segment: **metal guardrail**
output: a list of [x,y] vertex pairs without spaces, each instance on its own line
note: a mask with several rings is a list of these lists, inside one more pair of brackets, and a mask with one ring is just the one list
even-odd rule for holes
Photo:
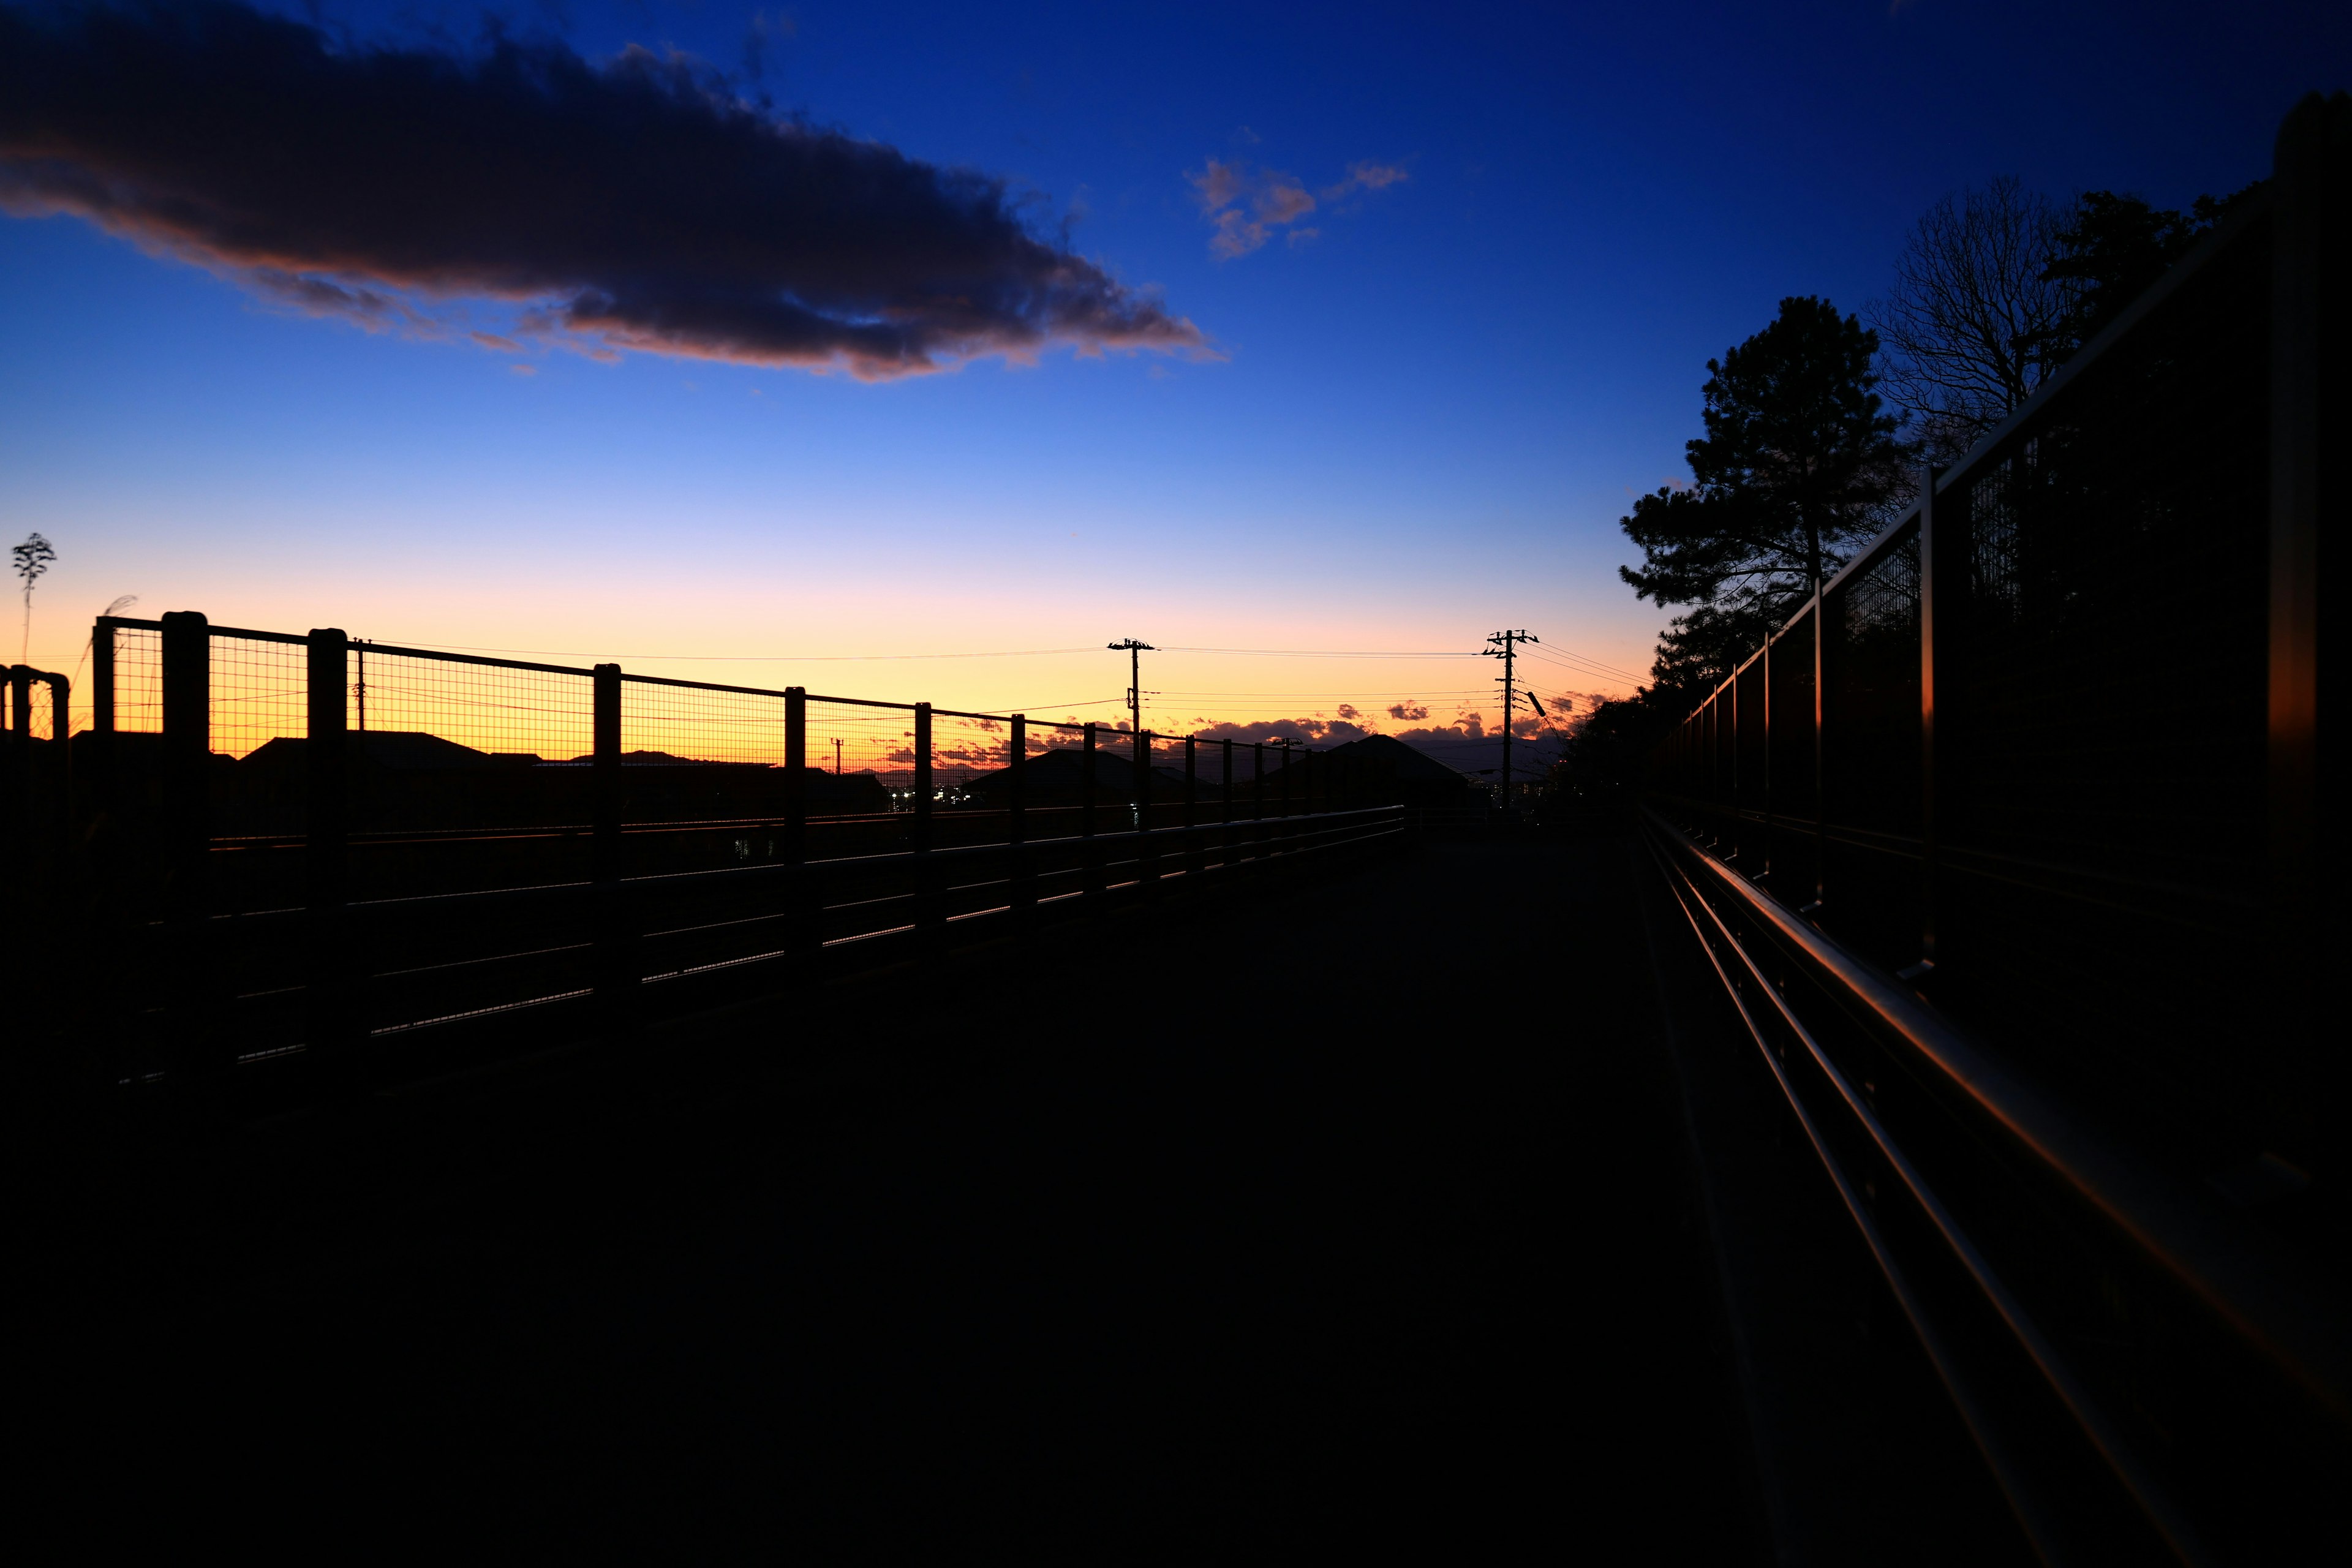
[[343,1058],[397,1040],[627,1029],[854,959],[858,965],[1255,876],[1402,837],[1403,808],[1383,803],[1385,771],[1311,752],[1269,771],[1266,747],[868,700],[362,642],[331,628],[302,636],[219,626],[194,613],[97,623],[88,728],[54,754],[81,759],[79,882],[92,1001],[81,1034],[108,1043],[105,1075],[119,1084],[200,1079],[256,1064]]
[[2316,539],[2345,519],[2341,487],[2322,480],[2352,435],[2342,396],[2319,372],[2351,353],[2352,199],[2351,102],[2308,100],[2283,128],[2272,186],[2237,213],[1923,493],[1681,724],[1654,757],[1651,798],[1705,826],[1735,864],[1883,967],[1919,980],[1969,1030],[2032,1059],[2035,1078],[2106,1108],[2148,1154],[2217,1172],[2266,1156],[2313,1177],[2352,1158],[2342,1131],[2315,1111],[2335,1096],[2314,990],[2327,914],[2312,876],[2321,852]]
[[2352,352],[2352,100],[2308,99],[2283,127],[2273,183],[1918,498],[1684,722],[1657,754],[1645,821],[1660,865],[1776,1083],[2038,1551],[2050,1562],[2283,1562],[2334,1529],[2328,1511],[2352,1468],[2352,1303],[2330,1271],[2345,1217],[2341,1053],[2324,1044],[2322,845],[2317,538],[2346,524],[2343,489],[2320,482],[2352,437],[2347,400],[2320,374]]
[[1645,812],[1653,852],[1751,1037],[2031,1539],[2051,1563],[2266,1560],[2246,1544],[2318,1526],[2334,1467],[2352,1466],[2352,1373],[2340,1321],[2305,1258],[2249,1226],[2224,1198],[2152,1170],[1969,1039],[1923,999],[1756,887],[1662,814]]

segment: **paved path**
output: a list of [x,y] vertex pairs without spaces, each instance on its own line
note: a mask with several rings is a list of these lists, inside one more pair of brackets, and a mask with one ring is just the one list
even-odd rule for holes
[[206,1141],[174,1154],[101,1275],[151,1306],[102,1330],[110,1360],[77,1404],[102,1413],[100,1445],[73,1452],[112,1498],[107,1515],[195,1529],[220,1513],[312,1531],[296,1499],[338,1500],[324,1547],[376,1532],[679,1553],[750,1547],[818,1561],[1328,1562],[1408,1541],[1444,1561],[1749,1561],[1756,1551],[1735,1398],[1623,846],[1439,844],[1308,887],[1152,924],[1129,920],[1073,948],[970,954],[937,973],[877,975],[657,1041],[662,1074],[580,1068],[411,1096]]

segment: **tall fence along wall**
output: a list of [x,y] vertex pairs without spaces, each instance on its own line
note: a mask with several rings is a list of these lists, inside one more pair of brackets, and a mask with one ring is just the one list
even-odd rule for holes
[[2286,361],[2343,363],[2345,279],[2352,274],[2340,154],[2308,179],[2287,178],[2227,225],[1922,497],[1683,722],[1654,760],[1658,804],[1775,898],[1926,994],[2030,1071],[2192,1167],[2264,1151],[2307,1163],[2335,1137],[2314,1112],[2335,1091],[2307,1027],[2303,980],[2281,956],[2314,921],[2294,893],[2295,844],[2315,841],[2315,791],[2281,797],[2282,780],[2310,764],[2274,710],[2278,691],[2316,687],[2316,633],[2296,641],[2297,605],[2316,605],[2320,511],[2341,523],[2344,394]]

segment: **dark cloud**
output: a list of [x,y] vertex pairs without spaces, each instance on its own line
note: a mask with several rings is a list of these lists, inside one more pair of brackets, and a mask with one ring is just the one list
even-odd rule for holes
[[450,315],[470,302],[505,311],[504,336],[895,377],[992,353],[1024,360],[1051,345],[1206,353],[1201,331],[1029,225],[1003,180],[919,162],[892,148],[772,114],[741,100],[709,66],[635,47],[597,65],[559,43],[495,37],[470,58],[427,47],[339,47],[319,29],[223,0],[36,9],[0,4],[0,205],[17,215],[73,213],[152,249],[226,273],[276,302],[383,329],[460,335]]

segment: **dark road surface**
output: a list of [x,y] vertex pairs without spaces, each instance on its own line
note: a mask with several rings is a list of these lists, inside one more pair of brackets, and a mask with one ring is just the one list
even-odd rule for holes
[[255,1128],[179,1132],[133,1176],[61,1175],[107,1232],[99,1255],[58,1258],[42,1282],[63,1312],[56,1500],[92,1540],[126,1531],[257,1544],[280,1532],[321,1552],[409,1534],[452,1551],[781,1552],[813,1561],[1320,1562],[1395,1546],[1451,1560],[1759,1561],[1764,1547],[1744,1425],[1624,843],[1433,844],[1308,885],[860,979],[657,1036],[628,1067],[581,1060],[392,1093]]

